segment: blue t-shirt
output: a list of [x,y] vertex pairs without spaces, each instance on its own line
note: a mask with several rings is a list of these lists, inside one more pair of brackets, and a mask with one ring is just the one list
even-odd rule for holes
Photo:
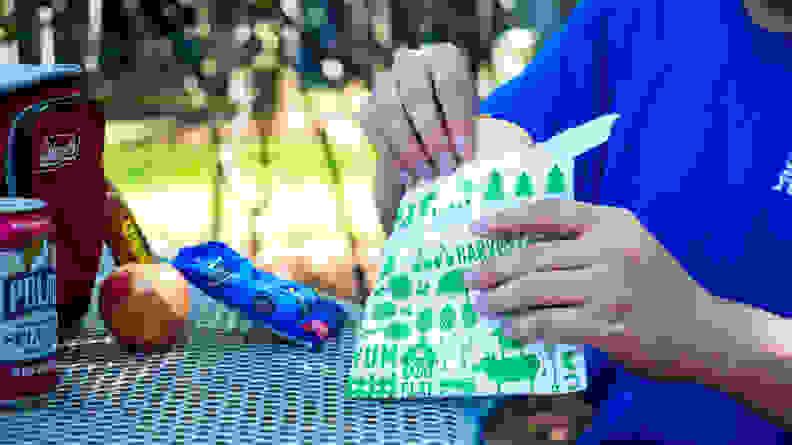
[[[792,316],[792,298],[788,281],[792,236],[792,145],[785,131],[789,126],[792,95],[792,36],[768,32],[752,22],[741,0],[583,0],[565,27],[518,77],[499,88],[482,105],[481,113],[511,121],[541,141],[607,113],[620,113],[608,142],[575,160],[575,199],[629,209],[681,263],[695,280],[717,296],[749,304],[786,317]],[[590,444],[619,440],[668,443],[767,444],[785,443],[781,431],[723,394],[694,383],[658,383],[631,375],[600,351],[589,348],[590,387],[586,394],[600,409],[592,427],[577,443]]]

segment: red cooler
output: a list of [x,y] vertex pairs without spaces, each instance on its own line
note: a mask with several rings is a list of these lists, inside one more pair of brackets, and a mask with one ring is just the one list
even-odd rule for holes
[[0,189],[0,196],[34,198],[46,202],[56,231],[50,242],[57,246],[57,305],[59,334],[71,329],[89,309],[91,293],[98,273],[102,244],[107,228],[104,212],[105,188],[102,160],[105,121],[103,113],[97,104],[83,97],[83,75],[78,65],[1,65],[0,70],[0,91],[5,97],[0,105],[6,118],[0,121],[0,151],[5,162]]

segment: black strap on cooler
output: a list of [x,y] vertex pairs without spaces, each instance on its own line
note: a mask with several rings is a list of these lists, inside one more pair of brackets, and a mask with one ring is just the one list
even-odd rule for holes
[[83,102],[82,97],[78,94],[70,96],[53,98],[27,107],[16,115],[9,132],[9,137],[4,159],[4,177],[2,195],[10,197],[32,197],[32,178],[33,170],[38,167],[38,160],[33,153],[39,153],[34,148],[31,136],[32,126],[40,117],[40,113],[48,111],[60,111],[66,108],[70,111],[76,105]]

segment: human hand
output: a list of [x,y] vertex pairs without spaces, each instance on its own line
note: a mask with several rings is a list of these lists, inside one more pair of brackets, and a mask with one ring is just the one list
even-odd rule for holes
[[633,363],[675,360],[680,352],[679,345],[696,337],[690,333],[700,325],[697,317],[712,307],[712,299],[641,225],[631,212],[619,208],[593,205],[567,200],[542,200],[537,202],[526,201],[518,208],[505,210],[486,216],[472,226],[472,231],[490,239],[509,239],[517,235],[531,238],[536,234],[568,235],[562,239],[538,243],[532,249],[515,249],[512,255],[491,258],[488,262],[475,267],[466,280],[478,310],[486,317],[504,319],[504,334],[528,344],[542,339],[549,344],[589,344],[612,354],[614,358]]
[[417,51],[405,49],[397,51],[392,71],[377,74],[373,95],[361,109],[360,118],[361,125],[370,142],[376,146],[379,153],[375,188],[376,200],[383,220],[390,224],[400,200],[407,188],[415,185],[419,179],[428,181],[440,175],[450,175],[461,162],[474,159],[473,116],[478,113],[478,98],[467,60],[462,51],[450,44],[428,45]]

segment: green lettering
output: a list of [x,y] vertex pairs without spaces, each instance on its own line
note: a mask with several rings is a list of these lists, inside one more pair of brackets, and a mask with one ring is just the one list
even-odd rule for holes
[[419,282],[416,288],[415,293],[417,295],[419,295],[428,296],[428,292],[430,287],[430,283],[427,281],[422,281],[424,282]]
[[363,347],[360,347],[358,351],[355,351],[353,361],[353,368],[358,368],[360,357],[362,353]]
[[488,257],[491,257],[496,256],[495,246],[496,244],[496,240],[485,240],[485,244],[488,249]]
[[420,216],[427,216],[432,201],[437,199],[437,195],[436,192],[430,192],[423,197],[420,201]]
[[443,247],[443,252],[446,258],[446,265],[450,267],[453,266],[454,266],[454,256],[449,254],[447,250],[444,248]]
[[381,280],[394,271],[395,267],[395,256],[388,256],[381,270],[379,280]]
[[442,264],[442,257],[443,256],[439,255],[431,259],[427,260],[426,269],[429,270],[435,269],[439,268]]
[[472,263],[479,260],[475,249],[473,246],[473,243],[469,243],[467,247],[467,252],[469,260]]
[[505,242],[506,241],[498,239],[500,240],[496,240],[494,245],[496,250],[497,256],[504,256],[505,254]]
[[374,345],[370,344],[366,346],[364,357],[364,366],[367,368],[372,368],[376,367],[378,348],[376,344]]
[[458,246],[456,248],[458,264],[463,265],[467,264],[468,260],[468,259],[465,253],[465,247],[463,246]]
[[485,240],[477,240],[476,243],[477,259],[478,257],[479,261],[483,261],[487,258],[486,251],[486,245],[484,241]]
[[390,351],[387,346],[388,345],[383,345],[382,348],[381,358],[382,362],[382,368],[385,368],[386,362],[390,362],[392,367],[396,367],[398,364],[397,352],[398,348],[398,344],[392,344]]
[[400,208],[398,214],[398,219],[402,225],[410,226],[413,222],[414,217],[416,208],[416,204],[408,204],[407,209],[407,214],[405,215],[403,210],[404,209]]
[[434,268],[440,268],[445,262],[449,266],[453,266],[453,257],[450,256],[445,246],[441,245],[441,251],[434,260]]
[[425,260],[423,254],[423,249],[419,248],[418,249],[417,255],[415,261],[415,262],[412,266],[412,271],[418,273],[416,272],[421,272],[423,268]]
[[430,257],[426,257],[424,260],[423,266],[424,270],[431,270],[436,267],[434,264],[435,260]]

